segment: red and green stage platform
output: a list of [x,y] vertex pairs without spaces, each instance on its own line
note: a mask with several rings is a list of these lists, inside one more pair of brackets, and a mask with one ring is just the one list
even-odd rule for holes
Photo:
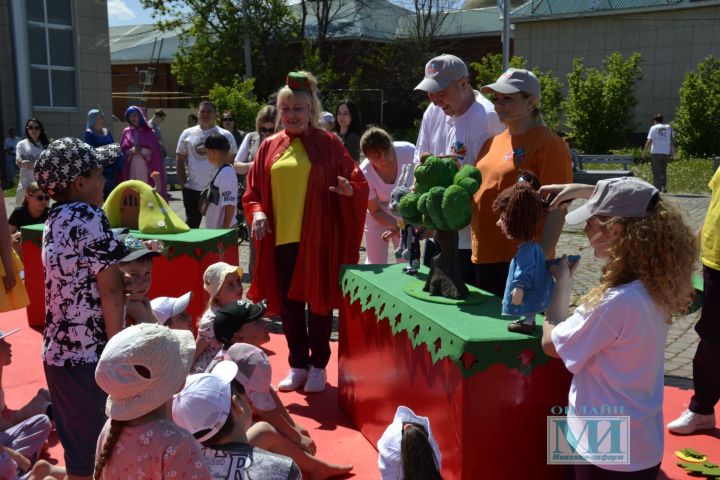
[[[481,296],[481,302],[475,305],[450,305],[419,300],[405,293],[408,283],[419,282],[402,271],[403,266],[358,265],[345,267],[340,277],[344,296],[340,311],[339,372],[339,406],[374,445],[392,419],[398,405],[404,405],[421,415],[428,417],[443,456],[443,477],[448,480],[479,478],[516,478],[557,479],[566,477],[565,466],[548,465],[546,458],[547,419],[553,407],[565,407],[571,377],[560,360],[545,356],[540,345],[541,327],[531,336],[507,332],[508,320],[501,317],[500,298],[473,288],[473,296]],[[418,278],[423,281],[427,270],[422,270]]]
[[[152,286],[148,294],[149,298],[164,296],[178,297],[191,290],[194,294],[188,310],[197,320],[208,305],[208,296],[203,287],[203,273],[208,266],[219,261],[223,261],[232,265],[239,265],[236,229],[194,229],[187,232],[172,234],[143,234],[136,231],[130,231],[135,236],[143,240],[156,239],[161,240],[164,245],[163,254],[155,258],[153,263]],[[28,322],[31,326],[40,327],[44,326],[44,283],[41,256],[41,244],[44,225],[40,224],[21,228],[23,256],[25,268],[25,283],[31,303],[28,307]]]

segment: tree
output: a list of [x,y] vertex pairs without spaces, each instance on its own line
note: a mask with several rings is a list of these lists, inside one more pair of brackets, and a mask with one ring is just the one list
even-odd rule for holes
[[350,88],[383,89],[385,101],[385,123],[399,123],[410,117],[421,115],[420,103],[428,98],[413,90],[422,78],[425,64],[439,53],[435,48],[435,41],[447,18],[447,13],[456,3],[452,0],[399,0],[395,2],[415,14],[404,15],[406,21],[400,21],[399,30],[403,33],[390,43],[380,44],[358,55],[359,66],[349,81]]
[[720,97],[720,60],[711,54],[698,64],[696,71],[688,71],[680,90],[680,103],[675,115],[675,136],[676,142],[682,154],[690,156],[709,157],[720,155]]
[[[560,128],[560,121],[562,113],[562,106],[563,98],[561,81],[550,71],[544,72],[536,67],[531,70],[539,80],[541,91],[541,108],[544,120],[550,129],[557,132]],[[475,72],[478,87],[495,82],[503,72],[502,67],[502,54],[488,54],[479,62],[474,62],[469,65]],[[513,56],[508,64],[512,68],[526,69],[527,62],[523,57]]]
[[326,109],[330,108],[340,101],[333,89],[340,79],[340,75],[333,69],[333,57],[327,54],[324,60],[319,49],[321,48],[309,41],[303,41],[303,48],[302,61],[297,69],[311,72],[317,78],[319,94],[324,108]]
[[[242,2],[234,0],[219,0],[211,2],[204,0],[141,0],[143,7],[152,9],[159,28],[164,31],[173,30],[179,31],[180,48],[172,68],[180,84],[189,87],[198,95],[205,95],[215,84],[232,85],[245,69],[243,45],[244,32]],[[247,2],[248,24],[251,41],[253,70],[258,97],[263,98],[279,87],[293,63],[292,51],[286,47],[288,43],[297,39],[298,21],[285,0],[241,0]]]
[[413,192],[405,191],[399,200],[399,211],[405,221],[416,226],[422,225],[429,229],[435,230],[435,240],[441,251],[432,258],[430,271],[423,289],[431,295],[439,295],[447,298],[460,299],[466,298],[469,292],[465,284],[457,248],[459,231],[470,223],[472,215],[471,198],[479,188],[482,180],[478,169],[471,165],[466,165],[459,169],[457,164],[452,159],[433,156],[421,158],[421,164],[414,170],[415,186]]
[[210,90],[209,95],[210,100],[214,103],[219,112],[227,110],[234,112],[236,124],[247,130],[255,130],[255,120],[258,110],[262,107],[252,94],[254,86],[255,79],[240,80],[236,78],[230,87],[217,84]]
[[574,59],[572,68],[568,76],[568,94],[564,105],[567,116],[567,120],[576,148],[583,153],[603,154],[614,148],[622,147],[625,143],[628,135],[634,130],[633,117],[633,109],[637,102],[634,94],[637,81],[642,78],[641,62],[642,58],[638,52],[632,53],[626,61],[619,52],[614,52],[605,57],[602,68],[585,68],[582,57]]
[[412,17],[411,40],[416,46],[418,53],[426,53],[431,50],[433,41],[437,37],[448,17],[448,11],[453,7],[455,2],[451,0],[412,0],[412,8],[415,13]]
[[[324,46],[327,39],[333,36],[332,26],[338,27],[349,26],[361,21],[369,2],[365,0],[300,0],[300,7],[299,36],[307,40],[311,39],[323,61],[328,59],[324,58],[325,52]],[[314,23],[308,28],[308,14],[312,14]]]

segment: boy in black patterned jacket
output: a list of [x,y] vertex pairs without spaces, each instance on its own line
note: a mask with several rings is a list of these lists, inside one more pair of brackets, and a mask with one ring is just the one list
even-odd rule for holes
[[46,315],[42,355],[46,377],[52,400],[58,434],[65,452],[68,479],[91,478],[94,468],[94,452],[99,434],[106,420],[105,409],[106,395],[95,383],[95,368],[107,340],[123,328],[125,315],[122,277],[116,263],[127,254],[125,246],[114,237],[102,208],[104,180],[102,173],[103,162],[92,147],[74,138],[63,138],[51,143],[36,162],[35,175],[38,185],[55,200],[44,228],[42,244],[42,259],[44,270]]

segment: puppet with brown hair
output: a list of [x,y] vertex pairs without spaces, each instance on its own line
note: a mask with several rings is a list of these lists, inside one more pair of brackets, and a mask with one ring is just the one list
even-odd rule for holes
[[517,183],[502,191],[493,203],[493,212],[500,216],[497,225],[507,237],[521,242],[516,253],[511,262],[502,303],[502,315],[523,317],[508,324],[508,331],[532,334],[535,329],[535,314],[544,311],[549,304],[554,286],[554,280],[548,271],[544,251],[534,239],[538,225],[546,215],[546,209],[542,198],[538,192],[539,182],[533,172],[521,171]]

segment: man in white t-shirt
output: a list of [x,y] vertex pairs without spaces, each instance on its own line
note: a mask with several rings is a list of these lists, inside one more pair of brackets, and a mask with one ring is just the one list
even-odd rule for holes
[[229,141],[224,135],[217,133],[207,137],[204,144],[208,161],[218,169],[209,186],[210,190],[209,201],[206,213],[205,227],[213,229],[230,228],[234,227],[238,222],[236,217],[238,185],[237,178],[233,169],[227,162],[227,157],[230,147]]
[[[432,102],[425,111],[416,144],[415,163],[419,163],[420,155],[427,152],[437,155],[453,155],[461,165],[475,164],[477,155],[486,141],[504,130],[492,105],[483,95],[473,89],[469,82],[467,65],[455,55],[444,54],[430,60],[425,66],[425,78],[415,89],[427,92],[428,98]],[[475,269],[471,261],[471,253],[470,226],[459,232],[458,246],[465,282],[473,285],[477,284]],[[436,253],[434,243],[428,239],[426,243],[425,264],[429,265],[430,258]]]
[[186,213],[187,224],[192,228],[199,228],[202,218],[198,206],[200,194],[208,185],[215,175],[217,168],[209,163],[205,151],[205,139],[213,134],[221,134],[227,138],[230,146],[228,161],[233,158],[237,150],[237,145],[231,133],[226,130],[216,126],[217,111],[213,103],[209,101],[202,101],[199,106],[198,112],[199,124],[184,130],[179,138],[176,153],[176,160],[178,181],[182,188],[183,203]]
[[654,123],[648,134],[647,139],[642,155],[644,160],[647,156],[647,151],[650,150],[650,154],[653,177],[653,185],[659,190],[664,193],[666,192],[667,182],[667,162],[674,153],[674,143],[673,132],[671,126],[664,123],[662,114],[658,114],[653,117]]

